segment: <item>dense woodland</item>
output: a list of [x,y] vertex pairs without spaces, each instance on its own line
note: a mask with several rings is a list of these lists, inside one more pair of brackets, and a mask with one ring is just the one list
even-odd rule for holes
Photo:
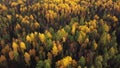
[[0,68],[120,68],[120,0],[0,0]]

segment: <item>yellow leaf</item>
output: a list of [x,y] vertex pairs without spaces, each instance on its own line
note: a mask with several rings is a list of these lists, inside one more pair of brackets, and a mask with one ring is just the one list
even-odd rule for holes
[[71,33],[74,34],[75,34],[76,26],[77,28],[78,23],[74,23],[72,26],[72,28]]
[[59,45],[57,47],[59,52],[63,51],[61,50],[63,49],[61,44],[60,43],[56,44]]
[[62,62],[63,66],[67,67],[68,65],[72,63],[72,58],[69,56],[68,56],[64,58],[63,57]]
[[96,50],[98,46],[98,45],[95,41],[94,43],[94,50]]
[[28,65],[29,64],[30,58],[30,57],[29,53],[25,52],[24,57],[25,57],[25,61]]
[[46,30],[45,32],[48,38],[52,38],[52,34],[48,31]]
[[26,50],[26,46],[24,42],[20,42],[20,48],[24,50],[25,48]]
[[110,31],[109,30],[109,26],[106,24],[104,24],[104,27],[103,27],[106,32]]
[[35,37],[34,33],[31,33],[30,35],[31,41],[34,41]]
[[21,29],[21,28],[20,24],[17,24],[15,28],[16,30]]
[[33,15],[30,15],[30,19],[33,20],[34,20],[34,19]]
[[66,38],[64,37],[62,39],[64,43],[66,40]]
[[58,53],[58,49],[55,42],[53,44],[52,52],[55,57]]
[[18,45],[16,42],[13,42],[12,45],[14,51],[17,51]]
[[34,23],[35,28],[41,27],[39,26],[41,25],[37,22]]
[[10,21],[12,17],[11,15],[7,15],[7,17]]
[[31,38],[28,34],[26,37],[26,41],[31,42]]
[[16,2],[12,2],[11,5],[11,7],[14,7],[18,5],[18,3]]
[[118,18],[115,16],[112,17],[114,22],[118,22]]
[[39,38],[42,43],[45,43],[46,38],[44,34],[39,33]]

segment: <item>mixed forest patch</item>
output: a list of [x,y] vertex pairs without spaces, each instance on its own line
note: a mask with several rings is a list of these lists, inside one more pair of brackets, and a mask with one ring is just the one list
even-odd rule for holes
[[0,68],[119,68],[120,66],[120,0],[0,0]]

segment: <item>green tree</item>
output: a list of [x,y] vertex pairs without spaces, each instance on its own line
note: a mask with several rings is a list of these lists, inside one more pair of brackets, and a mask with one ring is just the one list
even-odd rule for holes
[[85,66],[86,62],[85,58],[82,56],[81,56],[78,62],[80,66],[81,65],[83,68]]
[[41,60],[37,63],[36,68],[43,68],[44,64],[45,63]]
[[102,64],[103,58],[100,54],[100,56],[97,56],[95,60],[95,62],[96,68],[102,68]]
[[45,66],[44,64],[44,68],[51,68],[51,60],[50,59],[46,59],[44,62]]

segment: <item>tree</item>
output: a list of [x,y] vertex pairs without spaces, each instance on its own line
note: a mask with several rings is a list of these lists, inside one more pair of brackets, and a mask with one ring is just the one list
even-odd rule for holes
[[82,56],[81,56],[78,62],[78,64],[82,66],[83,68],[85,66],[86,62],[85,58]]

